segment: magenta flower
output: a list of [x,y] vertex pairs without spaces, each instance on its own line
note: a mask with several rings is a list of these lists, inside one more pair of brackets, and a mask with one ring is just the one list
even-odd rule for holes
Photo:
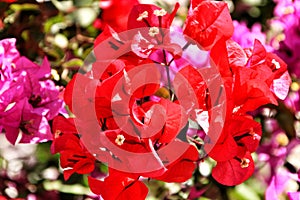
[[1,68],[0,73],[0,80],[1,84],[4,84],[3,81],[11,80],[12,78],[12,68],[14,67],[13,62],[15,62],[19,57],[19,53],[15,47],[15,39],[12,38],[12,39],[1,40],[0,43],[0,64]]
[[261,24],[257,23],[252,26],[251,29],[248,28],[246,22],[243,22],[233,21],[234,27],[234,33],[232,37],[232,39],[238,43],[241,47],[245,48],[249,48],[253,46],[255,39],[259,40],[262,44],[266,45],[266,34],[262,32],[262,29]]
[[300,192],[288,192],[288,196],[290,200],[299,200],[300,198]]
[[[284,101],[285,105],[292,111],[295,113],[295,112],[300,111],[300,89],[296,90],[295,92],[295,90],[291,90],[289,94],[285,100]],[[293,84],[297,84],[295,81]]]
[[[283,195],[288,188],[287,189],[290,180],[291,182],[293,178],[293,174],[284,169],[281,170],[280,170],[272,177],[271,181],[268,186],[265,195],[265,199],[267,200],[271,200],[280,199],[279,197]],[[297,193],[298,193],[298,197],[299,197],[299,192],[288,192],[287,193],[291,200],[295,199],[299,200],[299,198],[297,198],[292,198],[296,196],[297,196]]]
[[297,77],[300,77],[300,55],[299,51],[300,45],[300,28],[299,24],[300,18],[300,1],[280,0],[277,4],[274,11],[275,18],[271,21],[271,25],[279,29],[283,29],[283,34],[280,34],[273,38],[273,44],[277,44],[279,41],[279,46],[276,52],[288,65],[288,69],[290,73]]
[[47,59],[45,58],[40,66],[32,62],[25,57],[20,57],[15,45],[16,39],[6,39],[1,41],[0,42],[0,63],[2,63],[2,67],[0,71],[1,78],[0,83],[0,130],[4,129],[7,139],[14,145],[17,141],[20,133],[21,133],[20,140],[21,143],[34,143],[47,141],[52,139],[52,136],[48,121],[54,118],[62,108],[63,101],[59,97],[59,91],[55,86],[54,82],[50,80],[50,65]]

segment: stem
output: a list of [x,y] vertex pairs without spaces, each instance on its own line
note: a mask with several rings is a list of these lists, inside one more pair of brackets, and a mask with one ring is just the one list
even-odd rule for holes
[[182,51],[183,49],[183,51],[189,47],[192,43],[189,41],[183,46]]
[[171,85],[171,81],[169,68],[166,57],[166,53],[164,49],[163,50],[164,62],[167,74],[168,83],[168,87],[170,95],[171,97],[172,92]]
[[193,142],[201,147],[204,145],[193,138],[189,136],[187,136],[188,139],[192,142]]
[[143,18],[144,23],[149,27],[151,27],[151,26],[147,20]]
[[162,28],[162,17],[160,16],[158,17],[159,21],[159,30],[162,37],[161,43],[159,44],[163,44],[164,36],[165,36],[163,31]]

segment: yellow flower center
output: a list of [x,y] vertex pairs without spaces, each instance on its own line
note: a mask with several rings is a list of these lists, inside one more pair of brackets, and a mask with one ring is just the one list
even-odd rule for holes
[[250,160],[246,158],[242,158],[241,161],[240,166],[241,164],[241,168],[247,168],[249,166]]
[[285,133],[279,133],[276,137],[276,142],[281,146],[287,146],[289,142],[289,140]]

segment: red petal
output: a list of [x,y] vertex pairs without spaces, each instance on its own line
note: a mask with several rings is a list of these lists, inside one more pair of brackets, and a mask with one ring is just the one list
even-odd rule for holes
[[237,185],[245,181],[253,174],[254,168],[254,162],[249,152],[245,156],[246,159],[249,159],[250,162],[248,167],[241,168],[241,162],[235,159],[232,159],[228,161],[222,162],[218,162],[216,166],[213,168],[212,173],[213,178],[220,183],[224,185],[231,186]]
[[118,200],[129,199],[139,199],[143,200],[146,198],[148,191],[147,187],[142,183],[143,182],[138,181],[138,177],[134,178],[131,178],[127,176],[130,174],[119,172],[121,171],[114,170],[110,170],[109,172],[109,176],[104,179],[106,180],[102,181],[101,181],[91,177],[88,177],[88,179],[89,185],[93,193],[100,195],[106,200],[113,200],[120,199]]
[[195,109],[205,109],[207,105],[206,104],[206,95],[207,97],[206,91],[207,87],[206,83],[203,79],[200,72],[199,73],[196,69],[189,65],[189,66],[182,68],[176,75],[173,82],[175,92],[180,102],[179,102],[185,110],[186,111],[186,115],[189,115],[192,110]]
[[205,49],[210,49],[219,39],[223,37],[227,39],[231,37],[234,29],[230,14],[226,2],[208,1],[203,1],[194,9],[190,12],[187,18],[185,25],[184,33],[199,43],[199,45]]
[[232,72],[230,71],[229,64],[228,56],[226,46],[226,40],[223,38],[216,42],[216,43],[211,50],[211,51],[210,55],[214,63],[212,64],[216,65],[219,70],[222,77],[232,77]]
[[280,78],[273,80],[273,85],[272,83],[271,88],[273,92],[279,99],[284,100],[287,96],[289,91],[289,87],[290,87],[292,81],[291,80],[289,73],[286,71]]
[[159,139],[160,144],[161,143],[168,143],[174,139],[179,133],[182,128],[186,125],[187,121],[187,116],[185,112],[180,105],[177,104],[164,99],[161,99],[160,103],[164,106],[167,113],[166,114],[166,121],[162,134]]
[[247,63],[248,58],[245,52],[239,44],[230,39],[226,41],[226,45],[228,53],[228,56],[230,67],[236,68],[234,67],[244,67]]
[[146,199],[146,197],[148,193],[148,189],[145,184],[139,181],[135,181],[134,183],[121,192],[119,196],[116,198],[119,200],[131,199],[142,200]]
[[236,106],[242,106],[239,112],[243,112],[252,111],[265,104],[271,103],[276,105],[277,102],[269,87],[265,81],[264,83],[264,74],[260,73],[253,69],[243,67],[239,67],[236,71],[234,91],[233,92],[233,98]]
[[254,43],[254,45],[252,55],[250,59],[250,66],[256,65],[257,64],[264,60],[266,57],[267,53],[264,47],[259,40],[256,39]]
[[[66,87],[64,94],[64,99],[65,103],[69,106],[70,109],[73,113],[74,105],[76,105],[77,110],[75,111],[80,111],[84,110],[85,107],[89,107],[94,105],[92,99],[93,101],[93,89],[96,87],[97,81],[89,78],[85,75],[83,75],[79,73],[76,73]],[[74,113],[75,115],[79,113]],[[79,110],[79,106],[80,104],[80,108]],[[76,88],[75,86],[76,83]]]
[[254,152],[257,148],[259,144],[261,135],[262,135],[262,129],[260,123],[259,123],[254,120],[253,120],[251,116],[234,116],[230,125],[229,129],[239,146],[244,146],[245,150],[245,151]]
[[64,170],[64,179],[67,180],[68,180],[70,176],[74,173],[83,174],[87,174],[93,171],[95,166],[95,158],[91,155],[89,153],[79,152],[76,150],[70,151],[72,150],[67,150],[69,151],[65,151],[61,152],[60,161],[61,167],[64,168],[73,168]]
[[112,27],[118,31],[125,31],[127,27],[128,16],[133,6],[138,4],[139,3],[138,0],[111,0],[112,4],[108,7],[106,7],[101,9],[102,13],[101,18],[103,21],[103,22],[108,24]]
[[53,133],[57,133],[61,132],[66,133],[77,133],[77,130],[74,123],[74,119],[72,118],[66,118],[60,115],[53,119],[52,128]]
[[188,148],[181,157],[173,163],[166,167],[169,169],[161,176],[157,177],[154,177],[155,179],[167,182],[183,182],[191,178],[196,166],[196,163],[195,163],[198,159],[199,155],[197,150],[194,146],[190,145],[189,146]]
[[[229,129],[225,129],[222,133],[221,137],[220,136],[219,140],[208,154],[209,156],[215,160],[220,162],[232,159],[232,158],[238,154],[238,147],[232,136],[229,134],[231,133],[226,131]],[[227,135],[225,138],[222,135]],[[222,139],[223,138],[225,139]]]

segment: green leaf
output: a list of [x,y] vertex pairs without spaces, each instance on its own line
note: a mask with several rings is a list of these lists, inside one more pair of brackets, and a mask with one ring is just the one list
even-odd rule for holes
[[74,5],[77,7],[81,7],[88,6],[92,5],[93,1],[94,0],[83,0],[85,1],[79,0],[73,0]]
[[51,1],[55,7],[59,10],[63,12],[67,12],[71,10],[72,9],[74,5],[73,6],[73,2],[72,0],[62,1],[55,0],[51,0]]
[[236,186],[235,188],[228,191],[230,199],[248,200],[250,199],[253,200],[259,200],[261,199],[259,195],[257,194],[253,188],[248,185],[247,185],[244,183],[241,184]]
[[46,47],[44,49],[43,47],[44,53],[45,51],[48,55],[53,57],[57,59],[62,59],[64,55],[64,53],[60,48],[56,47],[52,48]]
[[39,163],[45,163],[49,162],[50,159],[53,159],[53,155],[51,154],[50,149],[51,143],[49,142],[45,143],[42,143],[38,144],[36,152],[36,157]]
[[84,64],[83,60],[82,60],[78,58],[74,58],[62,64],[63,67],[65,68],[76,67],[80,67]]
[[16,11],[29,10],[39,10],[39,6],[35,4],[26,3],[24,4],[12,4],[10,5],[10,9],[16,12]]
[[64,24],[64,16],[60,14],[58,15],[48,19],[45,23],[44,25],[44,29],[45,33],[49,33],[51,31],[51,27],[56,24],[59,27],[57,28],[62,27],[63,29],[63,26],[67,26],[65,22]]

